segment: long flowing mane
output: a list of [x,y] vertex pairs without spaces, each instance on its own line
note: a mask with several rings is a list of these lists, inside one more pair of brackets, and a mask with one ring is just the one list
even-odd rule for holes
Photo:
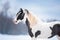
[[33,14],[32,16],[32,12],[31,14],[27,9],[25,9],[27,12],[27,17],[30,23],[30,26],[32,26],[36,24],[37,24],[37,20],[35,16]]

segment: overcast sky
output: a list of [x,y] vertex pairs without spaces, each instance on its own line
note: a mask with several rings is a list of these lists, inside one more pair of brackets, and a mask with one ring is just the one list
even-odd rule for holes
[[[8,0],[9,4],[10,2],[10,8],[8,12],[10,16],[10,13],[12,15],[16,14],[19,10],[19,8],[22,8],[27,9],[32,12],[32,13],[37,15],[38,16],[43,19],[49,19],[47,18],[51,19],[49,18],[56,19],[60,19],[60,0]],[[4,3],[8,1],[6,0],[0,0],[0,6],[3,6]],[[1,9],[1,8],[0,7],[0,9]]]

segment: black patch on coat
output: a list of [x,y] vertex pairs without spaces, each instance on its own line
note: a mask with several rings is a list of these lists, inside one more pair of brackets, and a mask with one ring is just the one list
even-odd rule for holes
[[41,32],[39,29],[35,34],[35,38],[42,33]]
[[32,32],[32,29],[30,28],[30,24],[27,18],[26,19],[26,24],[28,28],[28,32],[31,37],[33,37],[34,36]]
[[52,31],[51,36],[47,38],[51,38],[56,35],[60,36],[60,24],[56,24],[52,26],[54,27],[52,28],[51,26],[50,28]]

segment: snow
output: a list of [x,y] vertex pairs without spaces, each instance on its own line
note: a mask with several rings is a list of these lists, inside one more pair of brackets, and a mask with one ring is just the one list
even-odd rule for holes
[[[31,39],[29,35],[4,35],[0,34],[0,40],[31,40]],[[37,40],[57,40],[56,36],[50,39],[42,39],[38,38]]]

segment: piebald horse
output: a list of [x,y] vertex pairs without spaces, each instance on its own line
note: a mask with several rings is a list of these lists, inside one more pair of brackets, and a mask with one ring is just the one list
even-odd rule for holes
[[47,38],[48,39],[53,37],[56,36],[57,36],[58,40],[60,36],[60,22],[56,21],[57,22],[51,22],[47,23],[42,21],[43,20],[38,20],[40,19],[35,16],[36,15],[32,15],[32,13],[31,13],[26,9],[24,9],[20,8],[20,10],[16,15],[16,16],[13,20],[14,23],[17,24],[18,24],[18,23],[23,21],[27,26],[28,28],[28,32],[31,38],[35,40],[35,38],[44,38],[42,39]]

